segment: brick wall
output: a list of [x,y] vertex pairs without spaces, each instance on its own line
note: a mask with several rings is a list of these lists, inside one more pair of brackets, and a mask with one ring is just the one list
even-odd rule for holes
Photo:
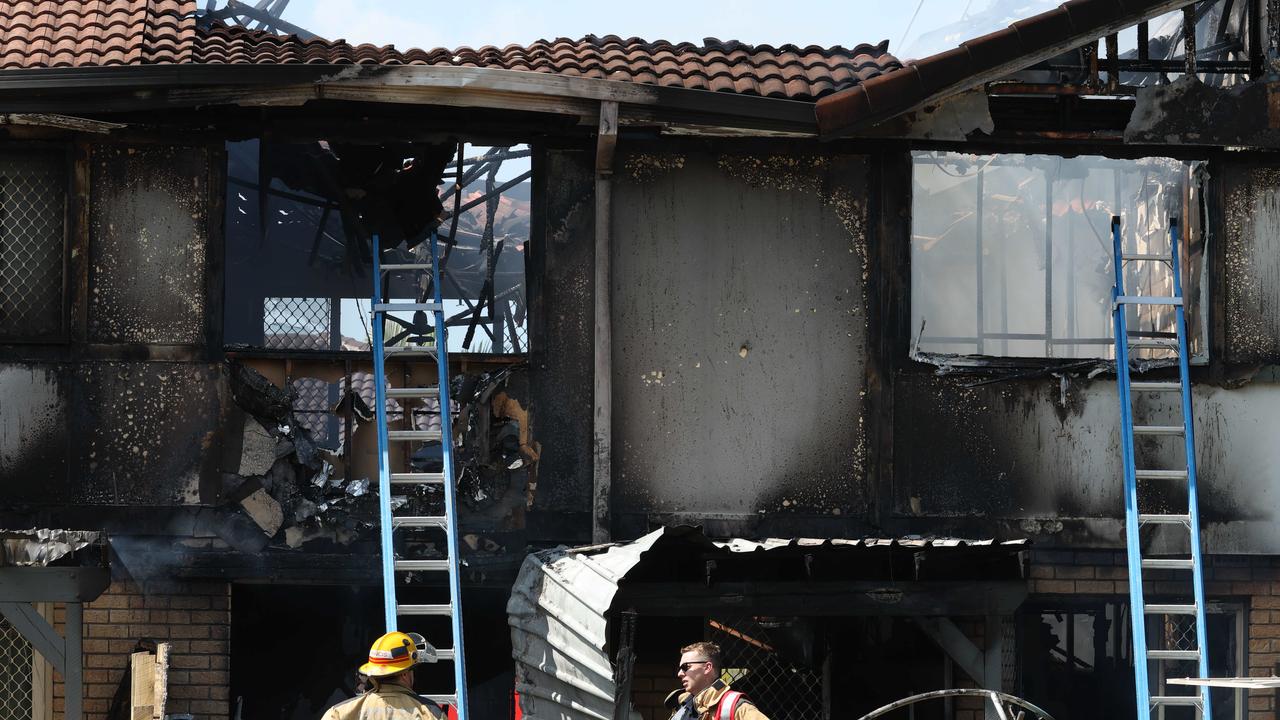
[[[138,641],[145,638],[170,643],[169,695],[165,714],[190,713],[200,720],[229,717],[229,666],[230,586],[226,583],[114,582],[101,597],[85,606],[83,639],[85,696],[85,717],[89,720],[104,718]],[[63,713],[65,692],[61,677],[55,675],[54,714]],[[64,631],[65,609],[59,604],[55,610],[55,622],[60,632]]]
[[649,663],[636,662],[633,669],[632,699],[633,707],[644,720],[667,720],[671,714],[664,704],[664,700],[668,693],[680,687],[679,682],[675,675],[673,664]]
[[[1243,604],[1245,613],[1246,670],[1249,676],[1272,676],[1280,660],[1280,557],[1256,556],[1205,556],[1205,592],[1207,601],[1229,601]],[[1128,575],[1125,555],[1119,552],[1035,551],[1030,568],[1031,594],[1044,596],[1067,595],[1105,595],[1128,596]],[[1248,691],[1245,695],[1249,720],[1274,720],[1277,716],[1276,690]],[[1173,582],[1175,571],[1149,570],[1143,573],[1145,592],[1175,594],[1186,592],[1187,582]]]

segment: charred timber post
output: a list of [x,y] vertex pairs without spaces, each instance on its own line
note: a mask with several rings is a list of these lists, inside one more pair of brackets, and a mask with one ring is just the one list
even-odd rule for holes
[[1185,59],[1185,73],[1193,77],[1196,73],[1196,13],[1195,4],[1184,6],[1183,12],[1184,55]]
[[612,422],[611,301],[611,242],[610,233],[611,179],[618,124],[618,103],[603,100],[600,104],[596,159],[594,230],[595,234],[594,283],[594,389],[592,535],[594,543],[608,542],[611,538]]
[[1269,75],[1276,75],[1280,67],[1280,0],[1267,0],[1267,19],[1268,41],[1266,55]]

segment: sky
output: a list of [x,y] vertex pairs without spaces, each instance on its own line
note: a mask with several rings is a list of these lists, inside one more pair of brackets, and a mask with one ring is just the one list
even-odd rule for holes
[[[922,56],[954,46],[957,42],[1006,26],[1010,21],[1055,7],[1061,0],[834,0],[830,1],[738,0],[731,2],[690,2],[686,0],[652,0],[642,3],[610,3],[580,0],[548,0],[430,3],[418,0],[290,0],[284,18],[323,37],[356,43],[393,44],[399,49],[519,44],[559,37],[580,38],[589,34],[699,43],[707,36],[753,44],[840,45],[847,47],[889,39],[892,53],[904,58]],[[952,37],[929,37],[930,32],[961,21],[970,17],[960,34]]]

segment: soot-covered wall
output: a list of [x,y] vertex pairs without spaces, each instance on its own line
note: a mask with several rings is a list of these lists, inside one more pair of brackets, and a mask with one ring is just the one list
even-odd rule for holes
[[614,512],[749,520],[765,512],[831,516],[865,515],[867,503],[864,416],[866,352],[866,160],[860,156],[831,156],[813,152],[755,152],[700,146],[688,151],[650,150],[623,145],[615,162],[611,223],[613,259]]
[[211,155],[205,147],[97,145],[78,161],[79,196],[89,204],[83,219],[71,219],[72,248],[87,247],[88,263],[78,262],[73,252],[68,286],[83,280],[88,292],[79,319],[73,317],[70,343],[56,347],[30,347],[30,359],[0,364],[0,496],[5,510],[57,505],[179,505],[199,503],[202,483],[215,475],[223,415],[230,403],[220,365],[209,361],[207,343],[210,180]]

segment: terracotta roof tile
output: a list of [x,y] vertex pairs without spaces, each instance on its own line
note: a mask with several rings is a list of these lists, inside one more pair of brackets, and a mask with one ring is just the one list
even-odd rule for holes
[[708,38],[700,45],[614,36],[540,40],[527,46],[513,45],[401,51],[391,46],[353,45],[341,40],[303,39],[218,23],[196,23],[197,0],[0,0],[0,69],[145,64],[341,64],[440,65],[517,70],[794,99],[811,100],[903,67],[884,44],[842,48],[753,45]]

